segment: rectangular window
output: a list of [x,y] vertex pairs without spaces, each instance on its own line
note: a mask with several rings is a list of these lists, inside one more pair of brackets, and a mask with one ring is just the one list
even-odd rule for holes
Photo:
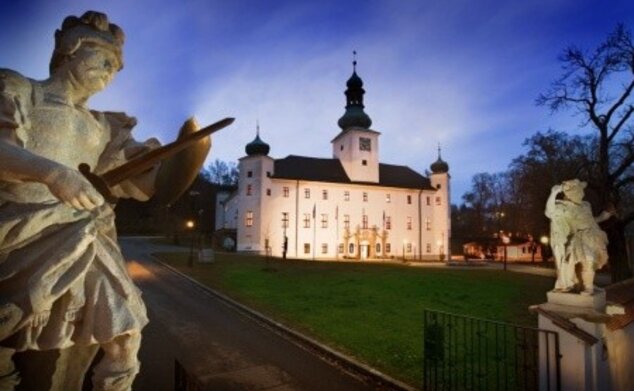
[[441,205],[441,197],[437,196],[435,199],[436,203],[436,205]]
[[327,190],[323,190],[322,193],[322,199],[324,200],[328,200],[328,192]]
[[385,252],[387,253],[391,253],[391,243],[386,243],[385,246]]
[[247,177],[250,178],[254,175],[253,174],[252,171],[247,171]]
[[289,224],[289,216],[288,212],[282,212],[282,228],[288,228]]
[[362,160],[362,164],[363,166],[367,166],[367,160],[363,159],[365,160]]
[[321,214],[321,228],[328,228],[328,215],[326,214]]
[[283,197],[288,198],[289,196],[289,187],[283,187]]
[[386,195],[386,203],[391,203],[391,196],[388,192]]
[[431,253],[431,245],[432,244],[428,243],[426,245],[426,251],[427,253]]
[[266,194],[267,196],[271,196],[271,189],[269,188],[267,189],[266,190]]
[[350,227],[350,215],[346,215],[348,214],[344,215],[344,227],[345,229],[349,229]]
[[252,186],[251,184],[247,184],[246,193],[247,197],[248,196],[252,195]]
[[321,248],[321,253],[323,254],[327,254],[328,252],[328,247],[327,243],[322,243]]
[[304,243],[304,254],[310,254],[310,243]]
[[413,252],[412,251],[412,243],[407,243],[406,247],[406,251],[409,253]]
[[304,213],[303,223],[303,227],[306,228],[310,228],[311,213]]
[[411,195],[407,195],[407,204],[411,204],[412,202],[412,197]]
[[344,250],[344,244],[342,243],[341,242],[338,246],[338,252],[339,254],[343,254]]
[[254,218],[253,216],[253,212],[251,211],[247,211],[245,215],[245,226],[248,227],[252,227],[253,225]]
[[304,192],[305,194],[305,198],[308,199],[310,198],[310,190],[309,188],[305,188]]
[[408,216],[407,219],[407,230],[412,230],[412,218]]
[[385,229],[387,230],[391,230],[391,216],[386,216],[385,219]]
[[362,215],[362,227],[363,229],[367,229],[368,227],[368,216],[366,215]]
[[363,202],[367,202],[368,200],[368,194],[367,192],[363,192]]
[[431,198],[432,197],[428,196],[426,198],[426,205],[429,206],[431,205]]
[[425,226],[427,231],[430,231],[431,229],[431,220],[428,218],[426,218],[425,221]]
[[344,191],[344,201],[349,201],[350,199],[350,192],[348,191]]
[[266,175],[267,177],[271,177],[271,172],[270,171],[266,171]]

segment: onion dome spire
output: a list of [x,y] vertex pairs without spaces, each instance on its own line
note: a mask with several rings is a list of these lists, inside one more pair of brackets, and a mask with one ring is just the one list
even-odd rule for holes
[[449,167],[447,162],[443,161],[441,157],[441,148],[439,143],[438,148],[438,160],[433,163],[429,166],[433,174],[446,173],[449,171]]
[[343,130],[354,127],[369,129],[372,123],[370,117],[364,112],[363,97],[365,93],[362,79],[357,75],[356,70],[357,61],[356,60],[356,51],[353,51],[353,73],[346,83],[347,88],[345,92],[346,100],[346,110],[343,116],[338,121],[339,127]]
[[248,156],[253,156],[260,155],[267,156],[270,150],[270,145],[261,140],[260,135],[259,120],[256,124],[256,136],[254,140],[246,145],[245,150]]

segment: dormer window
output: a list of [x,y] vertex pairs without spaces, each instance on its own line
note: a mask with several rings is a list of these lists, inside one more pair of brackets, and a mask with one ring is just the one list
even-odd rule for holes
[[369,138],[362,137],[360,138],[359,139],[359,149],[362,151],[371,151],[371,139]]

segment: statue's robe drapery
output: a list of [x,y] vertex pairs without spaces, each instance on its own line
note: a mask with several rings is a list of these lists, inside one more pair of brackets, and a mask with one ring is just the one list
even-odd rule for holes
[[[80,211],[66,205],[55,198],[44,184],[29,182],[17,183],[4,177],[0,166],[0,345],[21,351],[65,348],[74,344],[83,345],[108,342],[118,335],[140,331],[147,322],[146,311],[138,290],[127,273],[124,261],[116,240],[113,205],[105,204],[92,211]],[[0,128],[12,130],[18,144],[27,151],[76,169],[80,163],[87,163],[99,174],[120,165],[135,155],[159,145],[155,139],[140,145],[132,139],[131,132],[135,119],[119,113],[89,111],[46,93],[42,83],[28,79],[12,71],[0,70]],[[152,195],[156,167],[132,180],[126,181],[113,189],[117,196],[146,200]]]
[[556,200],[554,208],[547,207],[546,214],[553,222],[561,222],[555,226],[551,225],[551,229],[558,229],[562,232],[555,232],[565,244],[565,261],[573,270],[576,263],[586,263],[595,270],[602,268],[607,263],[608,257],[606,246],[608,242],[607,235],[599,227],[592,213],[591,207],[588,202],[584,201],[578,204],[567,200]]

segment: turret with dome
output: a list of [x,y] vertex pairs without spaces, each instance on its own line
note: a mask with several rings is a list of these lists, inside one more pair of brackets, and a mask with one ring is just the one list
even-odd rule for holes
[[245,147],[245,151],[248,156],[252,156],[261,155],[267,156],[270,150],[270,146],[260,138],[259,125],[257,126],[256,136],[254,140],[249,143]]
[[441,149],[439,145],[438,147],[438,159],[433,163],[430,166],[431,171],[435,174],[448,173],[449,169],[449,167],[448,163],[441,159]]

